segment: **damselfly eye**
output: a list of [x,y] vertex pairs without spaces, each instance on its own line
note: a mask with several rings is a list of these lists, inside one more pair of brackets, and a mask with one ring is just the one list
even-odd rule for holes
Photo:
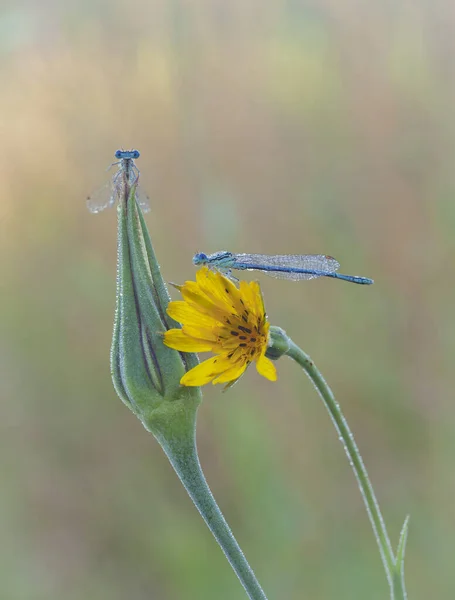
[[140,152],[137,150],[133,150],[132,152],[132,156],[135,160],[136,159],[140,157]]
[[117,150],[115,153],[115,158],[120,159],[122,158],[122,152],[121,150]]
[[205,253],[197,253],[193,258],[193,264],[196,265],[202,264],[206,262],[208,257],[207,256]]

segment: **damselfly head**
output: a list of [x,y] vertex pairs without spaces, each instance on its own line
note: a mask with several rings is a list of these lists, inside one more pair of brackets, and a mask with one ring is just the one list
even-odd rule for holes
[[140,153],[137,149],[127,150],[120,149],[115,152],[115,158],[119,159],[137,159],[140,157]]
[[193,264],[196,266],[206,264],[208,259],[207,255],[204,253],[198,253],[194,255],[193,260]]

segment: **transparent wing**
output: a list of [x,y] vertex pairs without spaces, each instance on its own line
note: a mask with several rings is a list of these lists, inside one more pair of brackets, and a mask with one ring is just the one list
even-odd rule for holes
[[87,198],[87,206],[89,211],[93,213],[98,213],[108,208],[112,207],[115,203],[117,196],[117,190],[112,186],[112,181],[108,181],[100,188],[96,190],[90,195]]
[[[299,280],[312,279],[337,271],[340,265],[335,258],[325,255],[272,255],[250,254],[235,254],[235,264],[232,265],[233,268],[242,268],[262,271],[272,277],[284,279]],[[308,272],[296,272],[300,269]]]
[[136,189],[136,199],[143,212],[149,212],[150,210],[150,199],[149,197],[139,185]]
[[130,171],[129,182],[130,186],[137,184],[136,191],[136,200],[143,212],[150,212],[150,199],[148,195],[143,190],[139,183],[139,179],[140,173],[133,161],[133,165]]
[[[115,175],[107,182],[103,186],[87,197],[87,206],[90,212],[94,213],[98,213],[114,205],[124,193],[125,185],[122,169],[119,169]],[[136,199],[141,208],[145,212],[150,211],[150,199],[138,184],[136,191]],[[129,185],[135,184],[138,180],[138,174],[134,169],[129,178]]]

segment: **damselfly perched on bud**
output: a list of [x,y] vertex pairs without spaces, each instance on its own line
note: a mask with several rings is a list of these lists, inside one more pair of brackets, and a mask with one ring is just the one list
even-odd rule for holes
[[[135,163],[135,159],[140,158],[140,153],[137,149],[127,150],[120,149],[115,152],[115,158],[118,160],[110,165],[107,170],[117,165],[117,170],[111,178],[103,186],[87,197],[87,206],[90,212],[95,213],[99,213],[107,208],[111,208],[118,200],[124,196],[128,196],[130,187],[138,183],[140,173]],[[138,186],[136,189],[136,198],[142,210],[147,213],[150,209],[149,198]]]

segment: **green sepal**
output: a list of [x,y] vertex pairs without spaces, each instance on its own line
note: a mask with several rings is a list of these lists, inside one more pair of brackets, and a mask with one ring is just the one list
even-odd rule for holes
[[[153,282],[153,292],[156,296],[157,304],[163,319],[166,325],[167,329],[177,328],[181,328],[181,324],[176,321],[166,313],[167,306],[170,301],[168,290],[161,274],[161,270],[154,251],[142,211],[139,208],[137,211],[139,218],[145,249],[147,255]],[[199,364],[199,360],[196,353],[180,353],[187,371]]]
[[266,353],[266,357],[272,360],[278,360],[282,356],[287,353],[290,347],[290,340],[286,333],[282,328],[275,326],[271,326],[269,332],[269,342],[268,347]]

